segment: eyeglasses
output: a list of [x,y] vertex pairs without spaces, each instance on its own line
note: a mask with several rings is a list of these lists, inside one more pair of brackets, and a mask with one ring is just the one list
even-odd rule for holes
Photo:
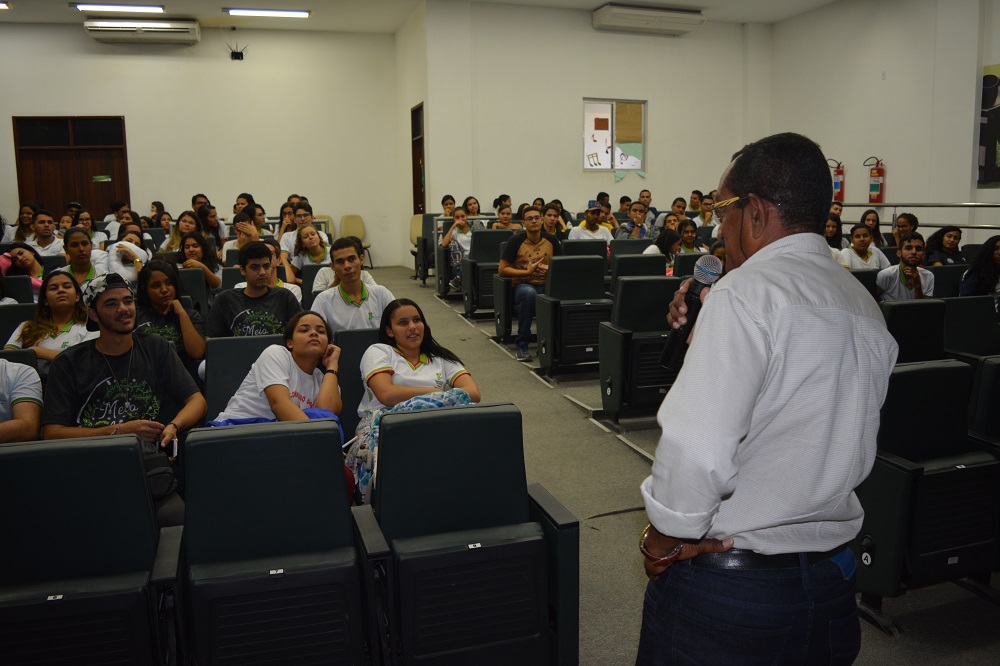
[[523,218],[523,221],[527,222],[530,221],[537,221],[541,220],[541,216],[539,215],[534,215],[536,216],[531,216]]
[[734,197],[719,202],[712,205],[710,210],[717,215],[721,219],[724,215],[727,209],[732,205],[737,204],[749,198],[749,195],[742,197]]

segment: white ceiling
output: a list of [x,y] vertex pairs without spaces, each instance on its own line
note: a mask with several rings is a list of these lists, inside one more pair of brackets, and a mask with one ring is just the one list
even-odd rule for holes
[[[203,27],[235,27],[245,29],[273,29],[385,33],[394,34],[419,4],[419,0],[102,0],[112,4],[162,4],[167,12],[163,16],[144,15],[145,18],[181,18],[198,20]],[[701,9],[708,21],[742,23],[751,22],[774,23],[832,3],[837,0],[670,0],[666,2],[623,0],[620,4],[638,5],[680,9]],[[0,23],[48,23],[81,24],[85,16],[64,0],[10,0],[12,9],[0,11]],[[224,7],[275,9],[304,9],[312,12],[309,19],[275,19],[230,17],[222,11]],[[606,3],[602,0],[488,0],[494,4],[561,8],[591,11]],[[106,17],[111,15],[101,14],[93,17]],[[483,2],[487,0],[469,0],[473,2]]]

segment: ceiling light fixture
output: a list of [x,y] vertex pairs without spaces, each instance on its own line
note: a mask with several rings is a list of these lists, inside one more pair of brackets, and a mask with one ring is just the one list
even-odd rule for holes
[[160,14],[164,13],[164,6],[136,5],[91,4],[76,4],[70,6],[75,6],[80,12],[102,12],[125,13],[153,13]]
[[0,10],[3,10],[11,8],[8,2],[0,2]]
[[222,11],[232,16],[259,17],[286,18],[309,18],[311,12],[299,10],[274,10],[229,8]]

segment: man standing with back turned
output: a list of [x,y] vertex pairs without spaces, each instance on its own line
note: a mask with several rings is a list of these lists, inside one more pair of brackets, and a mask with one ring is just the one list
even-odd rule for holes
[[[721,179],[716,207],[727,249],[726,273],[705,298],[682,370],[657,414],[662,433],[651,473],[640,486],[650,523],[640,540],[649,582],[646,592],[637,664],[699,663],[850,664],[860,649],[860,630],[854,598],[856,560],[847,545],[860,530],[864,513],[853,490],[870,472],[875,455],[880,410],[898,350],[875,303],[858,281],[832,261],[822,233],[832,195],[831,174],[819,146],[802,135],[780,134],[759,140],[736,153]],[[685,324],[683,297],[688,281],[671,303],[671,326]],[[692,396],[710,396],[715,409],[709,418],[689,402]]]

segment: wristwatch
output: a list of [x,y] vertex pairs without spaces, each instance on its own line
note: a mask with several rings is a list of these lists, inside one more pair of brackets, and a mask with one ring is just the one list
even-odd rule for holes
[[646,547],[646,543],[649,533],[652,528],[651,524],[647,524],[641,535],[639,547],[640,551],[647,560],[653,564],[659,566],[672,564],[681,554],[684,544],[683,542],[679,542],[675,547],[666,553],[661,555],[655,555],[648,551]]

